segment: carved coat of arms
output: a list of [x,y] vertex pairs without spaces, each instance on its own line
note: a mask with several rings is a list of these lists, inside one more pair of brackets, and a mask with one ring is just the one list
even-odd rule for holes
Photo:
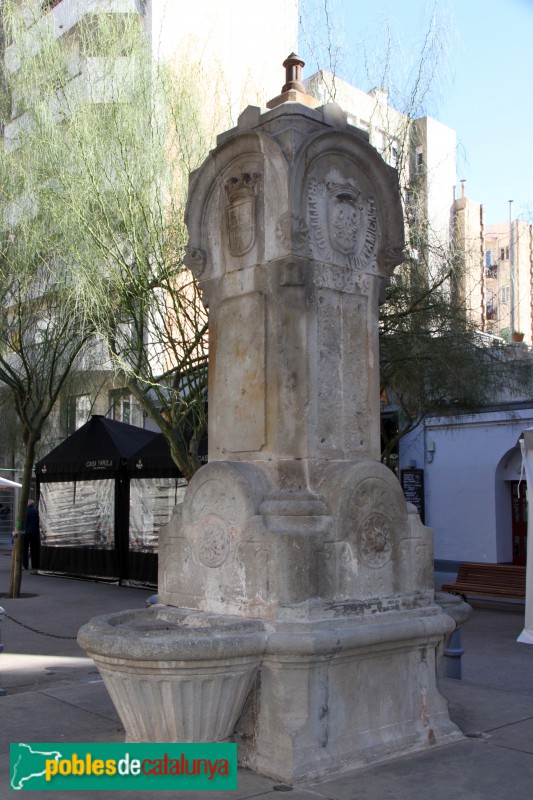
[[362,210],[360,202],[360,193],[353,191],[342,191],[338,192],[332,191],[328,198],[329,205],[328,216],[330,240],[336,250],[346,255],[354,254],[356,250],[361,223],[361,216]]
[[323,179],[311,178],[308,188],[308,212],[311,249],[314,257],[341,265],[351,265],[362,271],[372,267],[376,259],[379,235],[377,214],[373,198],[364,196],[357,182],[353,178],[342,176],[338,169],[332,168]]
[[259,176],[255,173],[244,172],[230,178],[225,183],[225,188],[229,203],[226,207],[226,226],[229,250],[232,256],[241,256],[247,253],[254,246],[256,235],[256,186]]

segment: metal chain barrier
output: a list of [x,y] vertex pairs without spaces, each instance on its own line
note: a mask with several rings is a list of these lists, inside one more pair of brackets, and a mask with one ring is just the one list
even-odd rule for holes
[[28,625],[14,618],[4,611],[4,617],[14,623],[34,633],[48,637],[66,640],[76,640],[78,636],[68,636],[50,633],[39,630]]

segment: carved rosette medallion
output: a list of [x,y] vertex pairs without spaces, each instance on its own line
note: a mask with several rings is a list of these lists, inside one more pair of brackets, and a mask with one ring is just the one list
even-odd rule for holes
[[376,567],[380,567],[387,563],[390,558],[393,542],[391,523],[384,515],[377,512],[372,512],[365,520],[360,528],[359,541],[359,550],[363,559],[369,566]]
[[350,505],[350,518],[354,521],[356,546],[361,559],[365,564],[373,568],[380,568],[389,562],[392,556],[394,541],[394,535],[398,522],[398,514],[388,486],[384,482],[374,479],[368,479],[360,484],[352,495]]
[[191,549],[195,563],[214,569],[220,567],[232,558],[242,534],[242,521],[246,514],[245,500],[238,484],[225,476],[221,479],[218,471],[208,464],[198,471],[189,485],[184,502],[183,517],[183,531]]
[[332,168],[323,178],[313,177],[309,181],[307,195],[307,208],[309,224],[311,250],[315,258],[344,266],[352,266],[361,271],[375,271],[379,236],[378,221],[374,198],[365,196],[355,178],[343,176],[338,168]]
[[259,178],[258,173],[242,172],[226,180],[224,186],[229,202],[225,209],[225,218],[228,246],[231,255],[237,257],[242,256],[251,250],[255,243],[256,237],[256,188]]
[[226,560],[230,551],[231,539],[229,530],[226,521],[216,514],[211,513],[200,519],[195,525],[194,547],[196,556],[199,562],[208,567],[213,568],[220,567]]

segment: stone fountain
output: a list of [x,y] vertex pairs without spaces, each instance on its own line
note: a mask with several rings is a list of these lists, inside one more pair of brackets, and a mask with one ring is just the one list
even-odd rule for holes
[[293,785],[451,741],[460,735],[436,686],[436,661],[456,622],[434,602],[432,531],[422,525],[414,506],[407,504],[395,475],[380,463],[378,305],[394,269],[403,259],[403,220],[397,175],[335,103],[317,108],[300,83],[301,60],[291,55],[282,94],[263,110],[249,106],[191,178],[186,218],[189,234],[187,262],[200,284],[210,317],[209,409],[209,462],[192,478],[183,501],[160,536],[159,603],[151,608],[97,618],[80,630],[79,640],[98,665],[131,741],[237,741],[240,764]]

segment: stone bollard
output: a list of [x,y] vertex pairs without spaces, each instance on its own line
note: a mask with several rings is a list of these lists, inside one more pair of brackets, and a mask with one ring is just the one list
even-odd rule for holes
[[461,660],[464,650],[461,645],[461,635],[460,630],[458,627],[450,636],[445,650],[443,654],[442,669],[441,673],[442,677],[447,677],[460,680],[462,676]]
[[461,643],[461,625],[467,622],[472,613],[472,609],[461,597],[444,592],[436,592],[435,601],[442,609],[446,613],[454,620],[456,627],[445,640],[441,657],[438,664],[438,676],[445,678],[452,678],[460,680],[462,676],[462,667],[461,660],[464,653]]

